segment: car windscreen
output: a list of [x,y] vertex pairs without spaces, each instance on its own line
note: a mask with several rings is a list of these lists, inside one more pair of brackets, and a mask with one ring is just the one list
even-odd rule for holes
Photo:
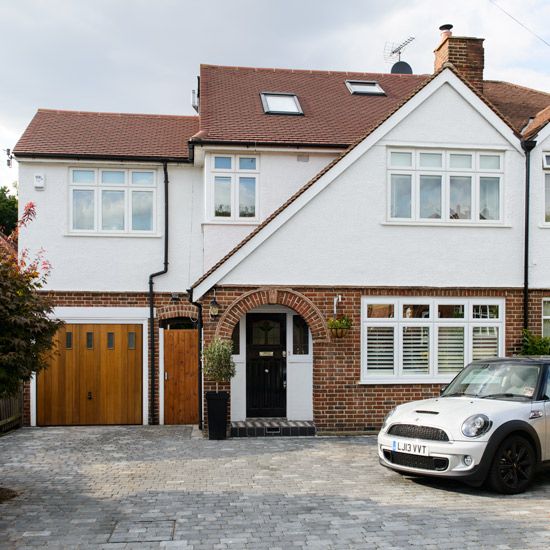
[[510,362],[493,362],[485,364],[481,363],[471,364],[458,374],[456,378],[452,381],[442,394],[443,397],[447,397],[464,395],[483,398],[508,399],[513,398],[530,399],[534,396],[542,369],[541,365]]

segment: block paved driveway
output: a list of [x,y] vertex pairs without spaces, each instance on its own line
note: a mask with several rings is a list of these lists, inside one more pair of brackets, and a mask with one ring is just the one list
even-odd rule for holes
[[453,482],[415,481],[386,470],[377,464],[375,437],[235,439],[217,443],[191,437],[190,427],[86,427],[23,429],[0,438],[0,484],[20,492],[17,497],[0,505],[0,548],[50,547],[57,548],[250,548],[254,549],[333,548],[548,548],[550,544],[550,472],[540,474],[531,493],[507,498],[479,489],[472,489]]

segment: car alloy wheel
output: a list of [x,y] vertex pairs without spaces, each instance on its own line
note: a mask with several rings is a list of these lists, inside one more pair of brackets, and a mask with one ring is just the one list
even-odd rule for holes
[[533,477],[536,459],[534,450],[531,444],[523,437],[516,435],[506,438],[500,445],[495,455],[489,476],[489,481],[492,488],[500,493],[509,494],[516,494],[525,491],[531,483]]

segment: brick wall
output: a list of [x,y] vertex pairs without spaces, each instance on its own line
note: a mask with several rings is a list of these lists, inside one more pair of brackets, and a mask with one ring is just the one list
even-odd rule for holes
[[483,44],[484,39],[465,37],[460,37],[450,36],[441,42],[441,43],[435,51],[435,56],[434,69],[436,72],[447,62],[451,63],[470,83],[470,84],[480,92],[483,92],[484,51]]
[[[360,431],[378,429],[386,413],[398,403],[431,397],[439,394],[440,384],[400,384],[366,385],[359,384],[361,368],[360,340],[361,318],[361,297],[365,295],[377,296],[482,297],[504,298],[506,306],[505,345],[507,355],[517,353],[521,346],[523,314],[521,289],[399,288],[336,288],[293,288],[292,290],[306,299],[296,302],[292,308],[317,326],[317,313],[307,309],[307,303],[311,303],[324,319],[333,315],[333,299],[336,294],[341,294],[343,299],[338,308],[338,313],[349,316],[353,324],[351,331],[342,339],[323,338],[321,331],[313,329],[313,386],[314,420],[318,429],[329,431]],[[204,318],[204,345],[208,344],[215,336],[227,336],[242,314],[255,307],[271,303],[289,304],[285,297],[288,289],[263,289],[251,293],[252,288],[216,287],[216,299],[221,306],[221,316],[214,320]],[[543,293],[537,292],[532,295],[532,321],[534,330],[540,330],[540,301]],[[215,385],[205,380],[204,391],[215,390]],[[202,298],[205,310],[212,297],[210,293]],[[229,383],[223,388],[229,392]],[[271,301],[277,294],[277,302]]]

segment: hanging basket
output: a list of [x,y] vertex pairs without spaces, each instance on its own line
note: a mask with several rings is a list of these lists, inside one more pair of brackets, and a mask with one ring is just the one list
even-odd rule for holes
[[341,328],[333,327],[329,329],[332,336],[332,337],[337,338],[342,338],[346,336],[350,329],[348,328]]
[[328,318],[327,325],[333,338],[342,338],[347,335],[351,327],[352,323],[350,318],[346,316],[342,316],[337,318]]

